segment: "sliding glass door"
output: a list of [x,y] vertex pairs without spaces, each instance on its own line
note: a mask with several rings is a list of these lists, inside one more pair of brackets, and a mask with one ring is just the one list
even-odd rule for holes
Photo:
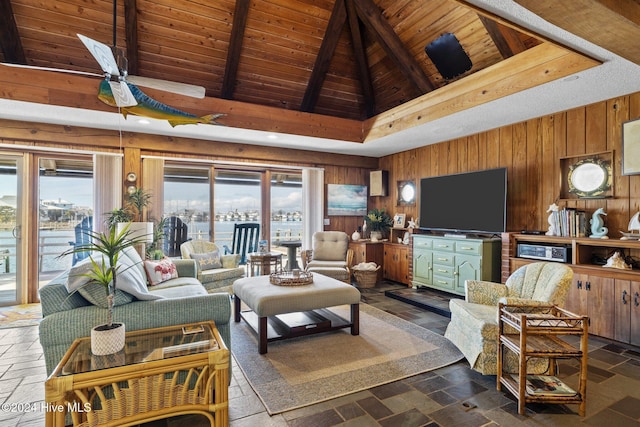
[[21,188],[22,178],[22,156],[0,155],[0,306],[14,305],[20,302],[23,290],[22,285],[23,268],[21,268],[22,230]]
[[37,185],[39,197],[38,234],[38,282],[40,288],[48,283],[51,279],[70,267],[82,257],[72,256],[59,257],[63,252],[71,248],[77,242],[83,241],[79,234],[85,233],[87,229],[92,229],[93,221],[93,162],[91,157],[82,158],[55,156],[37,157],[38,163],[38,181]]
[[231,247],[235,223],[259,223],[261,227],[261,238],[268,240],[272,250],[286,251],[284,247],[279,247],[278,242],[290,240],[301,240],[304,221],[302,214],[302,172],[295,170],[282,170],[275,168],[255,169],[224,165],[203,165],[174,162],[164,162],[164,199],[163,217],[178,216],[187,224],[189,236],[193,239],[202,239],[215,241],[220,248]]

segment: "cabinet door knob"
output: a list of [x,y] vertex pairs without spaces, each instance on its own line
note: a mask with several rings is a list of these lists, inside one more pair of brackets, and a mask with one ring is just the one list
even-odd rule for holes
[[585,285],[585,289],[588,290],[592,289],[591,288],[591,284],[590,281],[587,281]]
[[627,303],[627,296],[628,294],[626,290],[623,290],[622,295],[622,302],[625,306]]
[[582,289],[582,281],[580,280],[578,280],[576,286],[577,284],[577,289]]
[[636,292],[635,291],[634,298],[634,304],[636,307],[640,306],[640,293]]

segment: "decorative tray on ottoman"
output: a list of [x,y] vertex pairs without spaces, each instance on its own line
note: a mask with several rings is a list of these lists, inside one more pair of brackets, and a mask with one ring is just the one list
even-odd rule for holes
[[275,285],[284,286],[298,286],[305,285],[313,283],[313,276],[311,272],[307,272],[298,270],[294,270],[292,271],[287,271],[279,273],[274,273],[270,274],[270,283]]

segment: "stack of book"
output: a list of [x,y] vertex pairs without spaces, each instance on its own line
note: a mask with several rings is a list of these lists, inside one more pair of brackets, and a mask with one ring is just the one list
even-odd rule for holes
[[564,208],[561,210],[552,212],[551,220],[553,221],[557,236],[572,237],[587,237],[588,222],[585,211],[578,210],[575,208]]

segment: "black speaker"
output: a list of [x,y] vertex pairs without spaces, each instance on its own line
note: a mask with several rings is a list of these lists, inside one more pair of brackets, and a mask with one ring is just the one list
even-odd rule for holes
[[472,68],[472,64],[471,60],[462,47],[453,33],[445,33],[429,44],[425,47],[425,51],[444,79],[448,80],[458,76],[468,71]]

